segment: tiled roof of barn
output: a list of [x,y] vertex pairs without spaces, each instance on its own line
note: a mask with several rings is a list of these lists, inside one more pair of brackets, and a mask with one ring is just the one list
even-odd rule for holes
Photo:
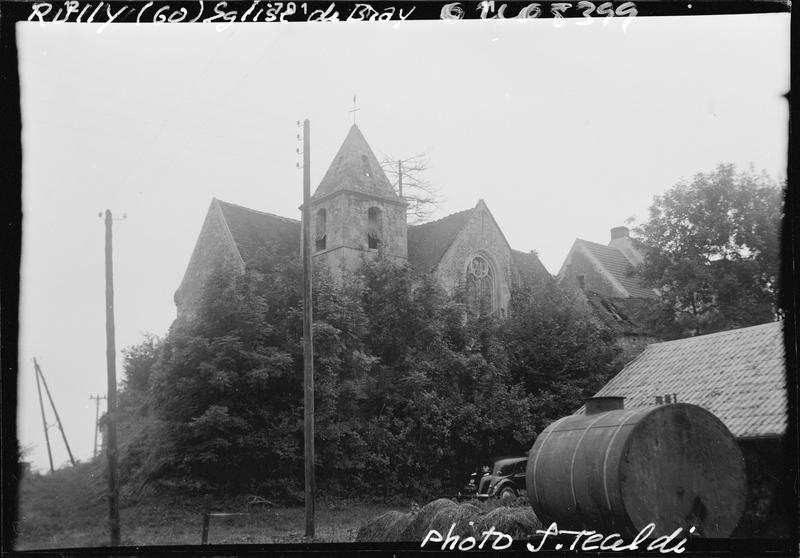
[[628,292],[633,297],[653,298],[657,296],[653,289],[642,286],[638,279],[628,275],[628,271],[632,268],[631,264],[627,257],[618,249],[582,239],[577,239],[583,246]]
[[447,250],[453,242],[472,214],[474,208],[452,214],[438,220],[414,226],[409,226],[407,235],[409,263],[420,273],[427,273],[439,263]]
[[516,266],[524,278],[534,278],[538,280],[551,276],[535,253],[531,252],[524,252],[512,249],[512,256]]
[[782,322],[774,322],[761,325],[649,345],[645,351],[629,364],[595,395],[602,396],[625,396],[625,408],[653,406],[657,395],[677,394],[677,401],[702,406],[716,415],[736,437],[755,437],[783,435],[787,427],[787,397]]
[[314,193],[313,198],[317,198],[328,195],[343,189],[370,194],[398,201],[400,200],[363,135],[354,123]]
[[300,250],[301,234],[301,226],[300,221],[262,212],[219,200],[217,201],[240,254],[246,264],[255,259],[259,250],[264,249],[277,254],[287,254]]

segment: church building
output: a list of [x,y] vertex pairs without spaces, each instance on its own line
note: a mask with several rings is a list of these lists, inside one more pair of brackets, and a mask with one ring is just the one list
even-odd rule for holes
[[[513,251],[484,201],[480,199],[474,207],[434,221],[414,226],[407,226],[406,213],[407,204],[391,184],[359,128],[354,123],[310,200],[314,266],[325,266],[335,277],[356,271],[365,259],[381,254],[400,263],[408,262],[419,274],[433,274],[443,286],[450,291],[463,284],[466,290],[468,303],[480,311],[504,315],[508,306],[512,286],[542,279],[550,276],[534,252]],[[182,282],[175,294],[178,318],[192,317],[205,282],[216,266],[223,265],[243,273],[262,249],[279,255],[301,254],[301,221],[243,207],[213,198]]]

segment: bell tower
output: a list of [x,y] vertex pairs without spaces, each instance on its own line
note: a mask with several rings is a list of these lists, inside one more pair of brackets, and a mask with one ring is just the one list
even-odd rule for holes
[[311,198],[311,224],[315,262],[324,263],[335,276],[357,270],[364,259],[374,257],[379,253],[399,261],[407,261],[407,238],[406,203],[396,194],[376,158],[357,125],[353,124],[331,164]]

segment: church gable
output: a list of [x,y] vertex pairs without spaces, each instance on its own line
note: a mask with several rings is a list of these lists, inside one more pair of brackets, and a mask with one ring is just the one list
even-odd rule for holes
[[408,262],[420,273],[434,273],[444,286],[450,290],[462,285],[484,293],[481,298],[485,300],[491,294],[492,310],[497,311],[507,309],[511,285],[527,285],[552,277],[534,252],[527,253],[511,249],[505,237],[485,203],[482,199],[474,208],[456,213],[435,221],[408,227]]
[[218,200],[213,198],[206,216],[182,281],[174,296],[179,319],[191,316],[198,303],[205,284],[211,274],[217,269],[221,267],[234,270],[240,272],[244,272],[244,262],[229,229]]
[[503,234],[483,200],[480,200],[474,209],[470,210],[467,218],[435,268],[435,274],[444,287],[451,290],[463,284],[470,303],[482,311],[493,312],[504,312],[507,308],[511,293],[512,275],[514,267],[512,252]]
[[182,282],[175,294],[175,300],[179,318],[191,316],[198,303],[204,286],[210,275],[220,267],[243,273],[247,266],[254,262],[261,251],[281,256],[299,252],[300,240],[300,221],[261,212],[226,202],[214,198],[211,203]]

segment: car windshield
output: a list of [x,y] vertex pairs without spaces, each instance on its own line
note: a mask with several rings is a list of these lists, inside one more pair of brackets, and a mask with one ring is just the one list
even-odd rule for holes
[[503,462],[499,463],[496,463],[494,473],[495,476],[507,476],[512,474],[515,468],[516,462]]

